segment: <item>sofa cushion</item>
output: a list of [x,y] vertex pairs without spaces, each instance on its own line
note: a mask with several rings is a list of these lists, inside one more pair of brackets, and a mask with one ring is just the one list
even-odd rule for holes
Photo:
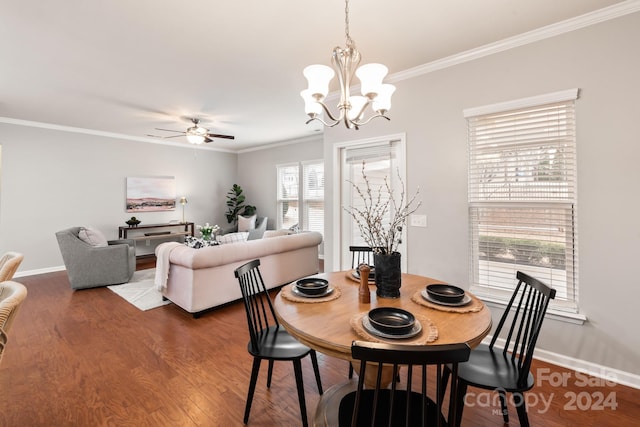
[[219,244],[228,244],[240,242],[243,242],[247,240],[250,232],[237,232],[235,233],[231,233],[216,237]]
[[107,240],[103,234],[99,231],[90,227],[81,227],[78,233],[78,237],[83,241],[88,244],[95,247],[104,247],[108,246]]
[[254,214],[254,215],[250,217],[246,217],[239,215],[237,219],[238,223],[238,232],[246,232],[251,230],[255,228],[255,226],[257,215]]

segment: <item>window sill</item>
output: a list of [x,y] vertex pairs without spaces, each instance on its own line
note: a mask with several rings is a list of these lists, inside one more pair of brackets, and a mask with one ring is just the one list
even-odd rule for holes
[[[588,319],[584,314],[576,313],[571,313],[555,309],[549,308],[546,313],[546,317],[555,320],[580,325],[584,324]],[[492,296],[474,294],[480,298],[487,306],[501,309],[503,312],[506,307],[507,303]]]

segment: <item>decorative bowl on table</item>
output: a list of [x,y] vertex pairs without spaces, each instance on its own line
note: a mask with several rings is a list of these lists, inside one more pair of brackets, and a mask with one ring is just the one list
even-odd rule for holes
[[426,291],[429,297],[436,301],[447,303],[457,303],[462,301],[465,295],[465,291],[458,287],[452,285],[446,284],[432,284],[426,286]]
[[316,278],[306,278],[297,281],[295,286],[298,292],[305,295],[320,295],[326,293],[328,289],[328,281],[324,279]]
[[370,310],[367,315],[369,322],[373,328],[386,334],[397,335],[403,335],[409,333],[413,328],[416,320],[414,315],[407,311],[399,308],[391,307],[380,307]]
[[132,217],[128,220],[124,222],[130,226],[130,227],[134,227],[140,224],[142,222],[135,217]]

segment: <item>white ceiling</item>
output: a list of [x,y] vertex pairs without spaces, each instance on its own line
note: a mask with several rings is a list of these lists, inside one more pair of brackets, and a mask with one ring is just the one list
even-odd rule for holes
[[[82,132],[125,135],[133,139],[149,139],[146,134],[161,134],[156,127],[184,130],[189,124],[184,118],[197,116],[211,132],[236,135],[235,141],[216,140],[207,146],[237,151],[258,145],[307,137],[322,129],[316,124],[307,125],[299,92],[307,86],[301,69],[312,63],[330,64],[331,51],[336,45],[344,46],[344,0],[225,0],[120,0],[98,1],[76,0],[0,0],[0,121],[39,126],[70,127]],[[638,3],[610,0],[350,0],[350,32],[365,62],[382,62],[389,67],[390,75],[620,3]],[[187,145],[182,137],[169,140]]]

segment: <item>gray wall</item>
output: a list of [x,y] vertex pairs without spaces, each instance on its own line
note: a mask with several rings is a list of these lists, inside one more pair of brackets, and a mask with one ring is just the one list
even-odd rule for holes
[[[637,103],[640,98],[640,57],[635,43],[640,39],[640,12],[627,16],[398,83],[391,112],[391,122],[380,121],[353,132],[339,126],[325,130],[326,187],[333,188],[331,155],[335,143],[381,135],[407,132],[407,178],[410,193],[420,185],[423,203],[422,212],[428,215],[428,228],[408,228],[408,272],[426,275],[465,286],[469,282],[467,195],[467,174],[466,123],[462,115],[463,109],[573,88],[581,88],[577,105],[578,152],[579,305],[589,321],[581,326],[551,319],[546,321],[538,348],[566,356],[640,375],[640,335],[637,331],[640,291],[635,264],[640,258],[640,230],[637,213],[640,209],[637,186],[640,181],[640,143],[637,130]],[[333,227],[331,213],[336,207],[327,199],[327,231]],[[332,268],[333,247],[328,243],[325,250],[328,270]],[[494,308],[495,318],[502,310]]]
[[318,135],[295,143],[278,145],[265,150],[248,151],[238,154],[238,174],[237,183],[242,186],[246,194],[248,203],[257,206],[259,216],[269,216],[268,226],[271,230],[276,227],[277,205],[277,180],[276,165],[302,161],[323,159],[323,141],[322,136]]
[[[178,196],[186,195],[188,200],[185,211],[186,220],[201,224],[205,222],[222,224],[224,220],[225,194],[235,180],[237,169],[237,155],[200,149],[190,149],[53,130],[4,124],[0,124],[0,144],[2,148],[2,162],[0,172],[0,253],[11,250],[25,253],[25,258],[18,273],[45,271],[63,266],[54,233],[61,229],[72,226],[91,225],[99,229],[110,239],[117,238],[119,228],[132,214],[125,211],[126,176],[175,176]],[[182,218],[181,204],[175,211],[139,213],[135,215],[145,223],[159,223]]]

